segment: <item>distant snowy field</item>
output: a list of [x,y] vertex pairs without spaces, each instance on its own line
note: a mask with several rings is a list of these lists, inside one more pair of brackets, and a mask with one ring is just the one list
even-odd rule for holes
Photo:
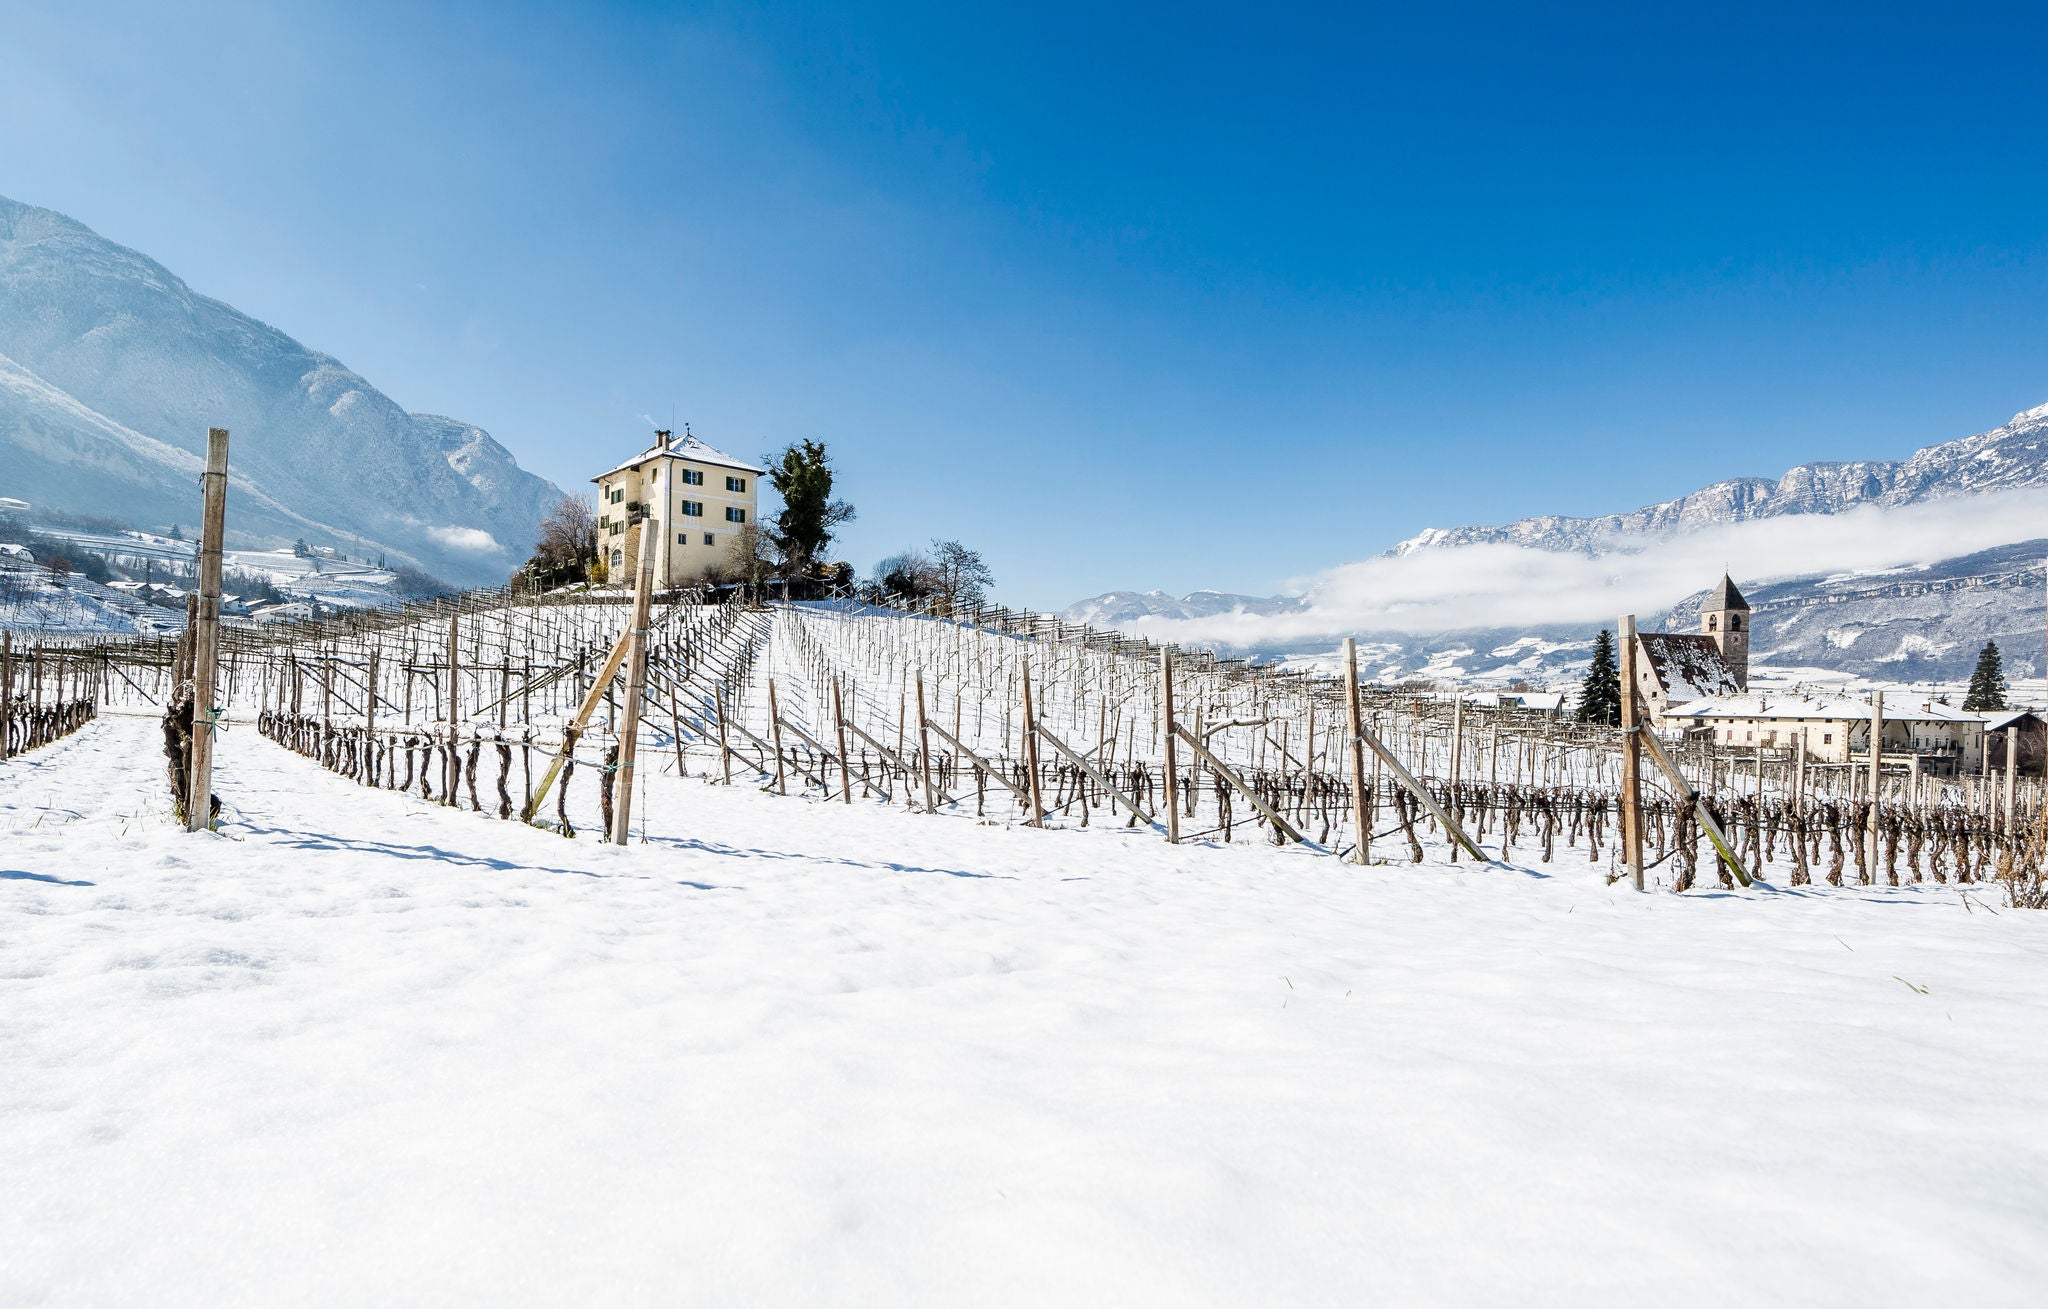
[[1518,872],[1438,864],[1365,870],[1259,845],[1170,848],[1149,832],[1039,832],[653,778],[649,843],[612,849],[357,788],[237,727],[222,740],[225,833],[192,837],[170,828],[151,721],[110,718],[0,774],[0,1304],[1163,1304],[2039,1304],[2048,1278],[2048,915],[1967,910],[1955,887],[1636,896],[1576,859]]

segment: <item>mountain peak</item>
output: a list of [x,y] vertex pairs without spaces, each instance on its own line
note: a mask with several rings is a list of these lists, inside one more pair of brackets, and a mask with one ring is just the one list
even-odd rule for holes
[[561,490],[526,471],[483,429],[453,418],[410,414],[340,361],[189,287],[166,268],[61,214],[0,196],[0,350],[28,381],[0,388],[0,453],[8,467],[11,493],[43,506],[125,518],[145,526],[195,523],[198,509],[186,463],[202,450],[208,426],[233,431],[233,481],[248,493],[229,495],[229,533],[244,543],[267,545],[303,538],[354,552],[372,549],[461,583],[499,582],[516,564]]

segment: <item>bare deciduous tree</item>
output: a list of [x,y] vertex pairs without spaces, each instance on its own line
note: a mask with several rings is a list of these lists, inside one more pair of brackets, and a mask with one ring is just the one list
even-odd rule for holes
[[591,580],[591,570],[599,559],[597,546],[598,528],[595,515],[586,500],[572,495],[563,498],[542,522],[532,558],[524,571],[541,587]]

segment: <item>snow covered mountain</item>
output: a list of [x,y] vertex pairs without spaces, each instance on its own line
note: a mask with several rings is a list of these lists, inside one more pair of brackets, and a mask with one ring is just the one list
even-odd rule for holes
[[1483,543],[1515,544],[1548,550],[1598,550],[1628,539],[1789,515],[1836,514],[1861,505],[1898,506],[2019,488],[2048,486],[2048,404],[2016,414],[2004,427],[1924,448],[1906,460],[1800,464],[1777,479],[1744,478],[1718,482],[1687,495],[1622,514],[1585,518],[1540,515],[1501,525],[1427,530],[1391,548],[1390,555]]
[[[1738,574],[1757,613],[1752,660],[1783,669],[1821,670],[1888,682],[1948,681],[1966,676],[1985,640],[1998,640],[2014,678],[2042,676],[2048,547],[2048,405],[1989,431],[1922,449],[1904,461],[1803,464],[1777,479],[1735,479],[1625,514],[1589,518],[1533,517],[1502,525],[1431,529],[1369,559],[1330,570],[1299,596],[1258,597],[1119,591],[1079,602],[1063,612],[1073,620],[1268,657],[1327,664],[1344,634],[1358,635],[1368,674],[1383,681],[1422,677],[1495,685],[1521,680],[1558,685],[1583,672],[1592,633],[1624,608],[1638,612],[1646,629],[1695,630],[1699,603],[1724,558],[1749,558]],[[1501,611],[1510,597],[1522,600],[1516,619],[1474,623],[1458,617]],[[1403,629],[1403,612],[1427,612],[1436,620]],[[1596,599],[1585,614],[1562,614],[1568,600]]]
[[209,425],[233,431],[230,542],[255,547],[303,538],[357,555],[382,554],[460,583],[500,582],[529,552],[538,521],[563,492],[526,470],[483,430],[450,418],[410,413],[331,357],[192,289],[161,266],[61,215],[0,197],[0,493],[44,507],[124,519],[149,528],[197,522],[197,479]]

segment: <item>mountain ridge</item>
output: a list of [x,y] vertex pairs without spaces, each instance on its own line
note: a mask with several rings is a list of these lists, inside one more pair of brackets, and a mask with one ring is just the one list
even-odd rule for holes
[[[1967,675],[1984,640],[1997,640],[2007,654],[2009,673],[2039,676],[2043,663],[2046,536],[2022,527],[2011,541],[1987,549],[1954,542],[1913,565],[1824,572],[1797,568],[1742,580],[1757,613],[1752,659],[1761,664],[1838,672],[1884,680],[1947,680]],[[2021,411],[2001,427],[1921,448],[1903,460],[1837,461],[1800,464],[1777,478],[1733,478],[1625,513],[1584,517],[1542,515],[1502,524],[1426,530],[1371,557],[1405,565],[1464,548],[1505,546],[1598,560],[1686,539],[1696,532],[1765,520],[1904,510],[1938,501],[1968,501],[1977,509],[2048,487],[2048,404]],[[1113,591],[1071,604],[1061,616],[1168,640],[1193,639],[1256,657],[1327,662],[1342,617],[1317,612],[1318,592],[1257,598],[1202,590],[1179,598],[1157,591]],[[1488,683],[1527,679],[1561,684],[1583,673],[1597,621],[1403,632],[1372,625],[1355,629],[1371,676],[1387,682],[1415,676]],[[1693,630],[1705,586],[1643,615],[1643,630]],[[1256,620],[1283,620],[1266,632]]]
[[461,583],[499,582],[525,554],[539,520],[563,492],[528,471],[479,426],[439,415],[409,413],[336,358],[193,288],[145,254],[110,241],[65,215],[0,196],[0,477],[19,497],[78,512],[118,512],[143,523],[193,522],[197,511],[186,458],[199,459],[209,425],[233,431],[230,531],[242,539],[269,542],[301,535],[353,550],[383,552]]

